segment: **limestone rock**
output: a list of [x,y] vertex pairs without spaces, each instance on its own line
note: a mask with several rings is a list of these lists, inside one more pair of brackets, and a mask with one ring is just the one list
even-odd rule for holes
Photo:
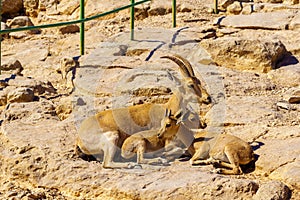
[[142,20],[148,17],[148,11],[150,8],[150,3],[147,3],[143,4],[135,6],[135,19],[138,20]]
[[247,4],[246,3],[242,5],[243,7],[241,14],[245,15],[249,15],[254,12],[259,12],[254,8],[256,7],[252,4],[251,3]]
[[2,5],[1,14],[5,14],[11,16],[15,16],[21,12],[23,4],[23,1],[21,0],[2,0]]
[[191,7],[187,4],[184,3],[180,4],[177,8],[178,12],[191,12],[192,11]]
[[68,73],[73,70],[79,65],[78,61],[75,61],[73,58],[69,57],[65,57],[63,58],[62,58],[60,62],[60,66],[58,70],[57,68],[57,72],[62,74],[62,79],[66,79]]
[[227,13],[237,15],[241,13],[243,9],[241,6],[241,3],[236,1],[235,2],[227,7]]
[[150,9],[148,11],[148,15],[150,16],[161,15],[165,15],[172,12],[172,6],[170,2],[157,1],[153,1],[151,4]]
[[296,160],[296,161],[288,163],[285,165],[284,165],[273,172],[271,173],[270,177],[274,179],[281,180],[282,180],[286,183],[295,187],[295,188],[299,188],[300,186],[300,165],[300,161],[298,160]]
[[[128,32],[118,35],[115,40],[107,39],[108,35],[119,33],[114,27],[125,26],[128,19],[128,10],[111,15],[104,20],[99,19],[87,24],[86,30],[88,34],[87,51],[91,52],[101,41],[105,41],[88,58],[75,73],[76,84],[75,97],[64,98],[64,89],[47,100],[50,95],[40,94],[47,86],[49,79],[56,87],[61,76],[54,71],[64,56],[71,57],[78,54],[78,39],[76,35],[58,35],[50,29],[45,29],[42,35],[29,37],[22,41],[4,40],[2,48],[3,57],[17,57],[23,66],[23,76],[10,77],[4,73],[0,80],[0,104],[6,105],[7,93],[20,87],[27,87],[34,91],[37,101],[22,103],[13,103],[1,107],[2,117],[0,140],[0,171],[6,176],[1,176],[0,182],[1,188],[0,199],[160,199],[253,199],[285,199],[290,190],[280,182],[269,180],[278,180],[288,185],[293,192],[291,199],[296,199],[299,195],[299,118],[300,104],[286,104],[299,110],[277,109],[276,103],[282,100],[291,84],[299,85],[299,80],[294,66],[285,66],[266,74],[247,72],[215,66],[214,61],[198,42],[216,37],[215,30],[201,30],[208,25],[212,16],[205,11],[206,7],[197,6],[211,4],[204,1],[184,1],[194,13],[180,13],[179,27],[174,29],[163,29],[152,31],[148,27],[164,25],[169,26],[166,22],[170,21],[170,15],[149,18],[139,22],[139,27],[136,31],[136,41],[130,41]],[[211,173],[212,166],[191,167],[188,162],[176,161],[169,166],[143,166],[143,169],[103,169],[100,162],[88,162],[74,156],[74,144],[80,120],[95,113],[95,111],[116,107],[120,99],[120,106],[151,102],[161,103],[166,101],[172,87],[165,74],[166,68],[175,75],[181,77],[176,64],[158,58],[166,54],[178,53],[187,58],[197,70],[197,76],[201,74],[214,98],[213,110],[219,105],[220,99],[226,99],[226,103],[213,119],[212,123],[217,123],[216,118],[225,116],[225,120],[219,120],[225,132],[238,136],[253,144],[257,158],[255,170],[248,174],[230,177]],[[275,24],[256,29],[250,26],[242,30],[240,28],[220,27],[220,37],[236,36],[243,39],[240,35],[247,34],[250,42],[257,38],[264,41],[264,35],[271,35],[280,39],[289,51],[298,58],[299,46],[297,29],[291,28],[296,17],[298,7],[279,4],[260,4],[256,7],[266,7],[256,12],[272,12],[276,10],[287,9],[291,15],[285,23],[269,18]],[[86,16],[107,11],[124,4],[124,1],[115,0],[107,1],[87,0]],[[47,22],[77,19],[78,8],[75,12],[70,6],[71,16],[49,16],[43,11],[39,11]],[[59,0],[58,9],[71,0]],[[283,24],[291,30],[275,29]],[[148,9],[147,5],[140,16],[145,18],[145,13]],[[244,55],[254,53],[252,47]],[[274,72],[277,78],[267,79]],[[190,25],[194,27],[194,31],[184,27]],[[186,18],[192,21],[183,23]],[[57,12],[53,3],[53,12]],[[79,0],[70,2],[76,4]],[[33,19],[35,23],[40,19]],[[295,96],[291,93],[289,97]]]
[[72,112],[73,108],[72,102],[72,98],[69,97],[61,99],[55,109],[55,111],[57,115],[60,120],[64,120],[67,119]]
[[294,16],[289,26],[289,29],[292,30],[299,30],[300,28],[300,13],[298,13],[298,14]]
[[276,104],[277,108],[285,109],[286,110],[290,110],[291,108],[290,104],[287,102],[281,101],[277,103]]
[[9,85],[17,88],[22,87],[28,88],[32,89],[35,95],[43,95],[46,93],[50,93],[55,94],[55,90],[51,83],[47,82],[43,82],[36,80],[32,78],[20,76],[17,76],[15,77],[7,80]]
[[[35,44],[34,48],[27,48],[31,46],[29,45],[34,45],[34,43],[30,43],[30,42],[25,46],[23,47],[22,51],[18,52],[16,55],[19,59],[22,64],[23,65],[27,67],[30,66],[35,66],[35,70],[40,71],[41,71],[41,68],[38,68],[38,66],[43,66],[44,62],[38,62],[41,61],[45,61],[48,57],[50,52],[48,48],[44,45],[40,45],[36,43]],[[32,76],[32,72],[31,72],[29,76]],[[44,68],[46,68],[45,65]],[[23,69],[26,70],[26,69],[27,68]]]
[[[23,27],[32,26],[34,25],[30,18],[26,16],[19,16],[14,18],[8,23],[8,26],[11,28],[16,28]],[[36,34],[40,33],[40,30],[29,30],[31,31],[21,32],[16,32],[16,33],[14,32],[9,34],[10,36],[17,36],[21,34],[27,33]],[[19,39],[20,37],[20,36],[18,37]],[[16,37],[14,37],[16,38],[18,38]]]
[[23,69],[22,65],[19,60],[13,58],[6,60],[2,60],[2,64],[0,70],[2,71],[6,71],[4,72],[8,71],[9,73],[16,74],[20,75]]
[[9,27],[5,24],[7,23],[1,22],[1,30],[5,30]]
[[298,62],[298,64],[286,66],[272,71],[268,73],[269,78],[274,82],[277,84],[290,87],[294,87],[299,86],[300,82],[300,65]]
[[7,104],[7,92],[3,90],[0,90],[0,106],[3,106]]
[[26,16],[37,17],[38,13],[38,9],[37,11],[38,8],[39,0],[23,0],[23,4],[25,12],[28,15]]
[[282,0],[254,0],[255,3],[281,3],[284,1]]
[[[110,10],[112,10],[125,5],[124,2],[118,1],[119,0],[104,1],[100,3],[99,2],[98,0],[87,0],[85,4],[85,15],[86,17],[96,15],[100,13],[106,12]],[[104,20],[111,19],[119,15],[117,13],[113,13],[111,14],[103,17],[99,20]],[[77,9],[77,10],[73,12],[72,17],[76,18],[77,20],[79,17],[79,9]],[[62,2],[59,4],[63,3],[63,1],[59,1]],[[128,11],[125,12],[128,13]],[[76,1],[79,2],[78,0]],[[74,2],[76,2],[75,0]]]
[[59,28],[59,32],[62,34],[67,34],[76,33],[80,31],[80,29],[78,25],[74,24],[75,25],[70,25],[63,27]]
[[79,8],[80,4],[80,2],[78,0],[74,1],[65,0],[61,0],[57,6],[57,8],[60,14],[65,15],[72,15],[76,10],[77,9]]
[[295,103],[300,103],[300,88],[294,87],[296,88],[292,88],[287,91],[284,95],[284,100],[292,104]]
[[9,22],[8,26],[11,28],[17,28],[27,26],[33,26],[33,24],[30,18],[26,16],[19,16],[14,18]]
[[[264,174],[268,176],[269,175],[274,171],[287,164],[287,163],[291,163],[295,161],[298,157],[300,152],[300,150],[298,147],[300,144],[299,132],[298,131],[296,127],[296,130],[291,130],[294,131],[295,137],[290,137],[283,140],[279,138],[277,139],[263,139],[257,140],[263,144],[263,145],[254,152],[259,155],[258,159],[255,163],[257,171],[258,170],[263,171]],[[294,174],[290,173],[290,175],[286,174],[286,179],[287,179],[288,175],[290,180],[289,182],[295,182],[291,179],[294,179]],[[277,150],[275,152],[274,150],[274,146],[275,146]],[[281,174],[277,174],[278,178]],[[290,131],[287,128],[286,131]],[[298,173],[300,172],[296,172],[296,174]]]
[[[19,124],[21,120],[22,121],[25,122],[34,123],[38,121],[45,121],[45,119],[57,119],[55,111],[55,108],[51,101],[45,100],[40,101],[28,102],[12,103],[8,106],[6,108],[2,113],[2,119],[4,120],[4,124],[6,124],[6,125],[2,130],[7,134],[9,134],[10,130],[8,129],[12,128],[10,124],[13,121],[17,121]],[[27,139],[30,140],[30,138]]]
[[269,182],[262,184],[259,188],[256,194],[254,195],[253,200],[263,200],[261,199],[268,200],[289,200],[291,196],[291,192],[289,188],[285,185],[282,183],[278,181],[269,181]]
[[34,100],[34,91],[29,88],[21,87],[9,92],[7,96],[7,102],[10,103],[19,102],[17,103],[24,102],[30,102]]
[[283,0],[283,3],[291,5],[298,4],[299,4],[299,0]]
[[44,11],[48,8],[52,6],[54,5],[52,4],[56,4],[59,2],[56,0],[39,0],[39,9]]
[[257,39],[251,39],[232,37],[224,37],[213,40],[206,40],[201,42],[201,46],[208,51],[215,63],[216,63],[220,66],[241,70],[247,70],[261,72],[267,72],[273,69],[279,68],[279,63],[288,53],[285,47],[280,40],[273,40],[265,38]]
[[228,9],[226,8],[235,2],[235,0],[223,0],[218,2],[221,8],[226,9]]
[[[8,27],[6,24],[7,23],[1,22],[1,30],[5,30],[9,28]],[[6,36],[7,38],[8,34],[3,34],[1,40],[2,41]]]
[[27,37],[28,35],[26,32],[22,31],[20,32],[13,32],[9,33],[9,36],[12,38],[17,39],[21,39]]
[[277,12],[257,13],[253,13],[250,15],[242,15],[237,16],[233,15],[231,16],[227,16],[223,19],[219,21],[219,25],[229,27],[245,29],[254,29],[283,30],[287,29],[289,24],[289,19],[293,16],[293,12],[284,11],[286,12]]

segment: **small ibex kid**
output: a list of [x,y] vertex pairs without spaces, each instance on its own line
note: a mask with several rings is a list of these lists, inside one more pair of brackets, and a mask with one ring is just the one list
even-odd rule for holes
[[122,146],[121,156],[127,159],[134,157],[137,153],[137,164],[145,164],[158,163],[163,161],[159,158],[144,159],[144,153],[158,153],[158,151],[163,151],[169,144],[174,138],[178,132],[179,126],[176,126],[176,123],[178,123],[190,113],[186,113],[184,117],[181,109],[176,113],[172,116],[171,110],[166,109],[165,117],[161,122],[162,127],[158,130],[148,130],[139,132],[132,135],[125,140]]

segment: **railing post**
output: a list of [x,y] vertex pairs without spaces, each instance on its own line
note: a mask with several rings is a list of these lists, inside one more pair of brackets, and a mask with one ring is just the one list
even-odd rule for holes
[[[85,35],[84,30],[85,32],[84,27],[85,29],[84,25],[84,22],[81,22],[80,25],[80,55],[84,55],[84,45]],[[80,20],[82,20],[85,18],[84,14],[85,16],[84,0],[80,0]]]
[[173,0],[172,5],[172,24],[174,29],[176,26],[176,10],[177,12],[176,7],[176,0]]
[[215,14],[218,14],[218,0],[214,0],[214,9],[213,10]]
[[[130,28],[131,40],[134,40],[134,17],[135,13],[134,10],[134,6],[132,5],[130,8]],[[133,4],[135,3],[135,0],[131,0],[131,4]]]

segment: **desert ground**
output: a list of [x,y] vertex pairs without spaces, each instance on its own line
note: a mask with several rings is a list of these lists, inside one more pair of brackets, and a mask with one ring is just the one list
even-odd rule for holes
[[[212,13],[213,2],[177,0],[177,27],[172,27],[171,1],[163,2],[154,0],[136,7],[134,40],[130,40],[129,9],[94,20],[85,23],[85,53],[80,57],[79,24],[33,31],[13,32],[2,36],[1,48],[0,103],[1,107],[0,160],[0,199],[181,199],[300,199],[300,63],[300,5],[298,0],[219,1],[219,14]],[[159,104],[167,102],[173,92],[178,86],[168,78],[166,71],[183,80],[176,64],[160,58],[162,55],[181,55],[191,63],[196,75],[212,97],[214,103],[207,105],[192,104],[199,111],[200,117],[207,125],[205,130],[234,135],[249,143],[254,151],[256,160],[253,166],[246,168],[243,175],[225,175],[216,173],[213,166],[191,166],[187,159],[178,158],[165,165],[143,165],[139,167],[119,169],[105,169],[99,161],[81,159],[75,152],[75,143],[82,120],[100,111],[150,102]],[[39,0],[2,0],[2,13],[1,30],[5,29],[75,20],[79,18],[79,2],[68,0],[45,1]],[[107,2],[87,0],[85,16],[89,17],[130,3],[115,0]]]

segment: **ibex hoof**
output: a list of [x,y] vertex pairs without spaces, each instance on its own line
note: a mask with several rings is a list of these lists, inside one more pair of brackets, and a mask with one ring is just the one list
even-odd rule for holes
[[211,163],[210,164],[214,165],[212,166],[219,165],[220,165],[221,161],[219,160],[213,160],[209,162]]
[[159,158],[158,161],[160,164],[168,164],[168,160],[167,159]]
[[222,169],[215,169],[211,171],[213,173],[222,174]]
[[142,166],[140,164],[134,163],[129,163],[127,167],[129,169],[142,169]]

